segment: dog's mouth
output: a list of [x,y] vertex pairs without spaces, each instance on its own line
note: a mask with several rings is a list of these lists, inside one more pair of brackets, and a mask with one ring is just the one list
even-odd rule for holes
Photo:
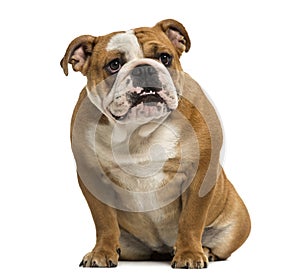
[[121,115],[111,112],[112,115],[116,120],[121,121],[125,119],[133,120],[137,119],[154,118],[158,118],[162,116],[171,111],[168,105],[168,100],[164,89],[155,87],[146,87],[142,88],[136,88],[126,93],[126,97],[129,104],[129,108],[125,113]]
[[134,107],[140,104],[140,103],[144,103],[144,105],[154,105],[157,103],[165,103],[165,102],[158,92],[162,92],[162,88],[146,87],[147,88],[143,88],[141,92],[139,94],[136,92],[131,95],[131,97],[133,101],[132,107]]

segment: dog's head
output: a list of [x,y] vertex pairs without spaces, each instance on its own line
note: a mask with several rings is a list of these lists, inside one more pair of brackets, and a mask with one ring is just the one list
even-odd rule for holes
[[110,121],[117,121],[121,123],[136,121],[144,122],[154,119],[164,118],[173,110],[177,108],[178,102],[178,97],[181,93],[182,81],[182,70],[179,59],[182,53],[190,50],[190,40],[187,32],[182,24],[172,19],[160,21],[152,28],[143,27],[124,32],[116,32],[103,36],[96,37],[88,35],[81,36],[73,40],[67,49],[64,57],[61,62],[65,75],[68,75],[68,63],[72,64],[73,71],[79,71],[88,78],[87,92],[90,99]]

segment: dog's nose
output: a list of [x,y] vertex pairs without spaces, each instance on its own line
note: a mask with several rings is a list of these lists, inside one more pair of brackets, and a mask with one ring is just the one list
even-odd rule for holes
[[138,65],[131,71],[132,76],[145,77],[148,75],[158,74],[155,68],[153,66],[149,65]]
[[141,64],[143,65],[139,65],[132,69],[131,74],[130,73],[133,82],[133,86],[136,87],[161,87],[161,83],[158,77],[158,73],[156,69],[152,66],[147,64]]

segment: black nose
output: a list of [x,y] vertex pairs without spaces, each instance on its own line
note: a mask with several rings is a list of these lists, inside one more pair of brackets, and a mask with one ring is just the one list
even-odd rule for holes
[[161,83],[159,79],[157,70],[152,66],[150,65],[144,64],[146,65],[139,65],[132,69],[131,74],[130,73],[132,80],[134,88],[135,87],[161,87]]
[[134,76],[145,77],[146,75],[150,75],[150,76],[154,74],[157,74],[157,72],[155,68],[153,66],[149,65],[139,65],[137,66],[133,69],[131,73],[133,77]]

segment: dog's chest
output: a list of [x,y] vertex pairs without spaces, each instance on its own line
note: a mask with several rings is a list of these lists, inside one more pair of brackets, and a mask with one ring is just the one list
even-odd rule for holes
[[149,126],[130,129],[121,127],[119,128],[102,127],[97,130],[96,147],[97,156],[101,165],[108,176],[115,184],[126,190],[136,192],[146,192],[158,189],[169,183],[172,173],[166,170],[166,162],[177,157],[179,154],[178,148],[179,138],[175,127],[167,126],[165,123],[164,126]]

